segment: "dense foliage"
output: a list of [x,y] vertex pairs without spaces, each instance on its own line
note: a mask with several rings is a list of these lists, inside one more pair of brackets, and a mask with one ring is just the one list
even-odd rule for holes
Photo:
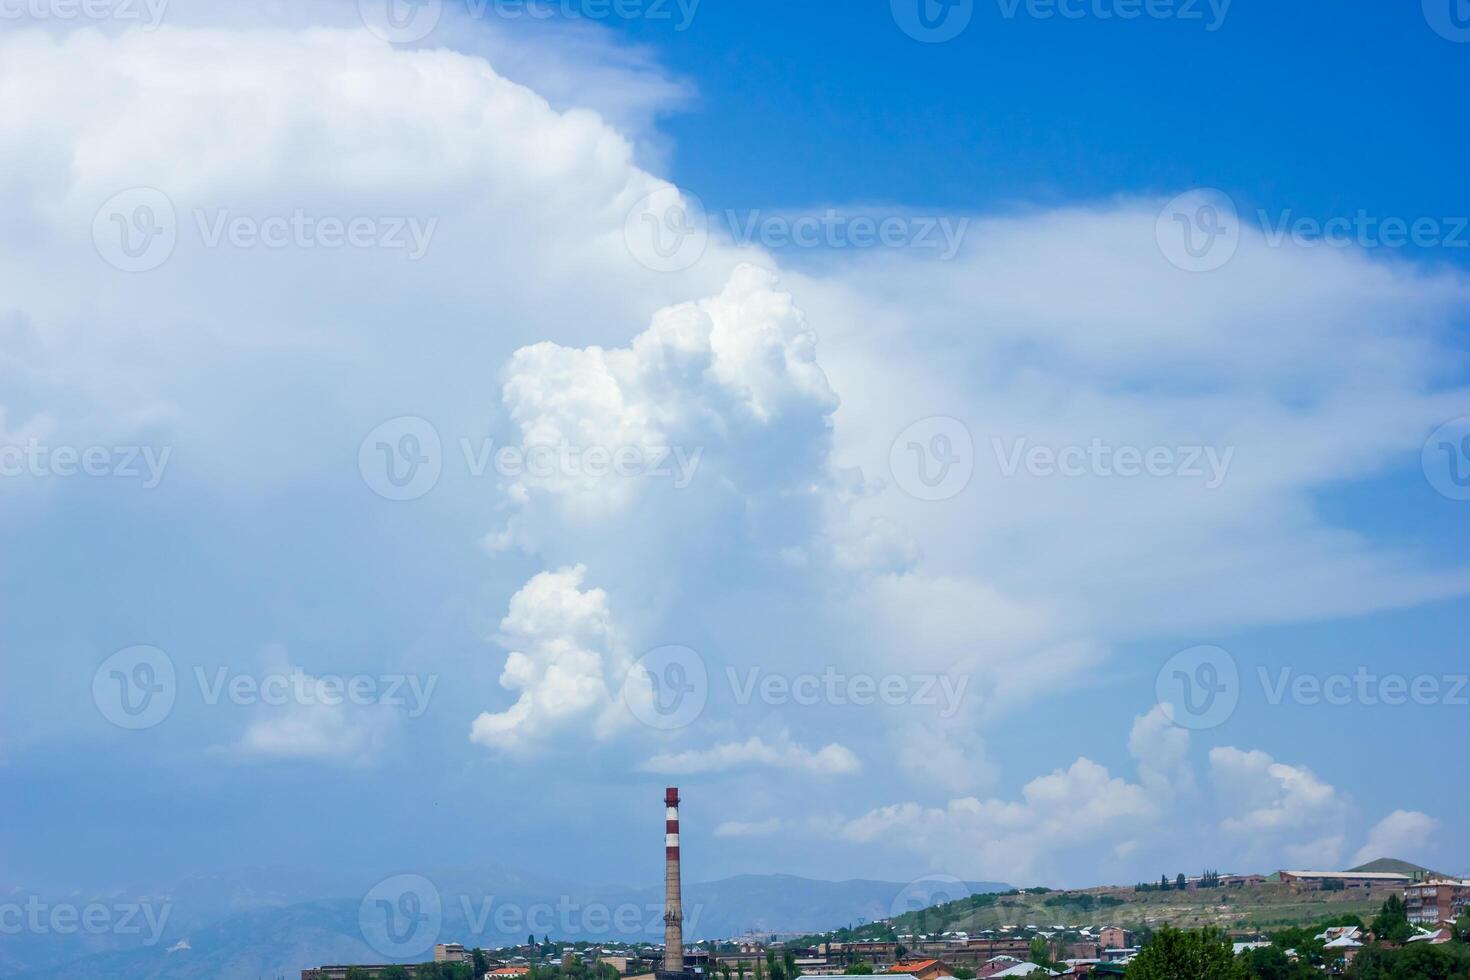
[[1232,944],[1224,933],[1214,929],[1183,931],[1165,926],[1157,931],[1150,942],[1127,967],[1125,977],[1129,980],[1249,980],[1249,975],[1243,962],[1234,956]]
[[1470,980],[1470,948],[1460,943],[1434,945],[1420,942],[1400,948],[1371,947],[1360,952],[1348,974],[1352,980]]

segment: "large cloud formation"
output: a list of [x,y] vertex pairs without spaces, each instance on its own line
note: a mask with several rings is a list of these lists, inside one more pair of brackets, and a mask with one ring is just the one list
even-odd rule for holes
[[[468,607],[500,624],[499,684],[471,691],[452,727],[501,755],[570,748],[632,730],[616,709],[641,649],[699,634],[707,662],[799,672],[916,672],[975,681],[953,717],[907,704],[849,713],[713,698],[707,714],[653,755],[629,737],[625,767],[713,774],[761,765],[778,778],[898,771],[886,802],[854,789],[840,840],[918,843],[930,857],[969,847],[989,875],[1028,873],[1059,848],[1128,853],[1162,817],[1198,805],[1225,838],[1265,840],[1259,859],[1331,860],[1355,837],[1346,794],[1258,749],[1214,748],[1210,783],[1250,805],[1197,804],[1185,738],[1149,713],[1132,728],[1133,778],[1086,757],[1046,766],[1014,795],[987,791],[1004,773],[983,749],[993,726],[1096,680],[1120,643],[1403,607],[1466,592],[1468,576],[1326,518],[1318,494],[1413,463],[1425,432],[1459,412],[1467,393],[1446,386],[1447,328],[1470,307],[1465,277],[1339,251],[1274,247],[1248,228],[1231,265],[1197,276],[1168,265],[1153,237],[1158,201],[1128,200],[976,221],[952,262],[892,253],[785,263],[714,235],[702,261],[677,274],[646,268],[624,240],[628,218],[651,193],[678,194],[637,164],[646,154],[598,112],[555,105],[467,50],[393,48],[360,29],[304,23],[283,29],[167,25],[156,32],[8,30],[0,42],[0,148],[8,164],[0,201],[10,219],[0,247],[0,431],[68,443],[158,441],[174,447],[180,510],[207,503],[280,531],[239,501],[301,499],[344,539],[412,513],[415,535],[453,553],[453,572],[425,559],[414,588],[462,599],[476,576],[492,582]],[[490,431],[523,452],[539,445],[685,451],[688,481],[553,471],[477,480],[456,463],[455,448]],[[441,485],[396,512],[372,495],[351,463],[365,432],[397,414],[433,420],[445,445]],[[219,221],[296,217],[433,222],[421,258],[385,248],[249,247],[210,237]],[[1030,447],[1088,446],[1212,448],[1231,462],[1218,480],[1043,474],[1007,464]],[[178,240],[159,267],[131,274],[107,264],[92,236],[105,201],[139,187],[164,195]],[[945,500],[921,499],[894,468],[896,437],[933,415],[956,419],[973,445],[971,483]],[[247,738],[264,755],[309,731],[318,757],[371,750],[377,739],[302,720]],[[341,564],[342,589],[396,598],[411,591],[394,558]],[[42,658],[20,657],[16,689],[48,691]],[[773,819],[751,795],[729,816],[745,833]],[[33,732],[60,731],[74,720],[37,701]],[[1376,839],[1425,825],[1397,817]]]

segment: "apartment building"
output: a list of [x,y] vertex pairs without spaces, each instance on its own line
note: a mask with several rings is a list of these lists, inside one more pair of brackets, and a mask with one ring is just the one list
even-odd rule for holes
[[1441,922],[1452,922],[1465,915],[1470,904],[1470,883],[1455,879],[1434,879],[1406,886],[1404,894],[1404,902],[1410,924],[1429,926]]

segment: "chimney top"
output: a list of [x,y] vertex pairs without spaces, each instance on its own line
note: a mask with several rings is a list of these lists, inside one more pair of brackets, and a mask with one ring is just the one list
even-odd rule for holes
[[666,806],[677,806],[679,802],[678,787],[666,787],[665,802]]

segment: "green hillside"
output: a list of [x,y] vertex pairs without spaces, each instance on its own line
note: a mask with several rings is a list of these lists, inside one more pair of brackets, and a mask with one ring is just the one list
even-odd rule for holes
[[1298,891],[1289,885],[1269,882],[1235,887],[1140,892],[1130,888],[1099,888],[1063,891],[1038,889],[979,895],[899,916],[888,926],[880,922],[856,931],[860,934],[932,934],[949,931],[979,932],[1012,926],[1048,929],[1058,926],[1111,925],[1137,927],[1167,924],[1182,928],[1210,925],[1232,930],[1252,930],[1315,922],[1344,915],[1372,916],[1395,887],[1356,888],[1339,891]]

